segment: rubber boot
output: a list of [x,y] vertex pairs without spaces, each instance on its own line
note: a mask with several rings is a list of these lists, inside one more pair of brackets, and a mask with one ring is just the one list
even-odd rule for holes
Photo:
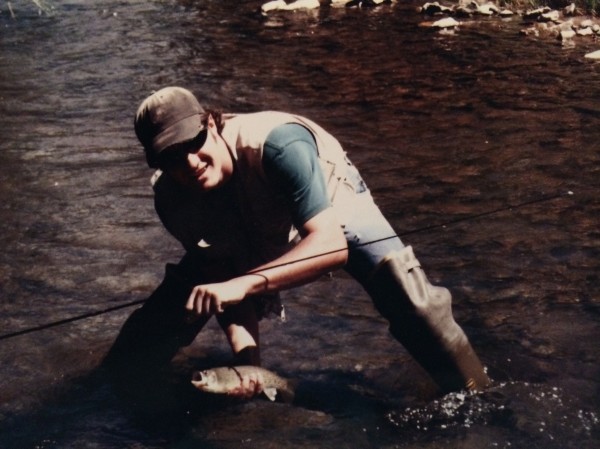
[[480,390],[490,385],[490,380],[461,327],[453,319],[451,307],[451,294],[445,287],[431,286],[413,253],[412,247],[408,247],[387,257],[376,270],[369,283],[368,289],[378,310],[390,323],[390,332],[429,374],[444,393],[463,389]]

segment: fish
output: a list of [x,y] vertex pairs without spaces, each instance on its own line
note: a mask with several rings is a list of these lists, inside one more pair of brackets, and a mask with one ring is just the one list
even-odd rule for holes
[[192,384],[198,389],[207,393],[222,394],[227,394],[236,389],[239,388],[243,377],[248,375],[261,373],[263,380],[263,392],[269,400],[275,401],[279,395],[283,402],[291,403],[295,395],[296,381],[286,379],[267,369],[255,366],[225,366],[194,372],[192,378]]

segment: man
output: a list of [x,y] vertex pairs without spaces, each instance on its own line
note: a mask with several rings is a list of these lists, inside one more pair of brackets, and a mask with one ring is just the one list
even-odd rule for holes
[[[380,313],[390,322],[390,331],[431,376],[444,393],[464,388],[482,389],[490,382],[466,337],[452,317],[450,293],[444,288],[430,285],[410,247],[405,247],[375,204],[368,189],[336,139],[311,120],[296,115],[270,111],[247,114],[223,114],[203,108],[192,93],[180,87],[168,87],[155,92],[139,106],[134,126],[150,167],[159,169],[153,178],[156,210],[166,229],[182,243],[187,253],[177,266],[168,265],[164,281],[145,304],[129,317],[107,359],[149,367],[166,365],[180,347],[189,344],[213,314],[225,332],[237,363],[260,365],[259,320],[277,307],[277,292],[311,281],[341,266],[366,289]],[[250,378],[242,381],[239,394],[248,397],[261,391],[261,378]]]

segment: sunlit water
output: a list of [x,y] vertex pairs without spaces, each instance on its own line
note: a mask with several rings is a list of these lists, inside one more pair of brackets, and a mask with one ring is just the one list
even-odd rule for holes
[[[442,36],[418,25],[423,20],[407,2],[363,10],[336,8],[259,16],[257,1],[53,1],[50,15],[38,13],[32,2],[14,0],[12,19],[4,2],[0,3],[0,239],[0,306],[2,336],[143,299],[159,283],[165,261],[176,261],[181,249],[165,234],[153,212],[148,170],[132,130],[132,116],[140,101],[152,90],[171,83],[188,86],[208,104],[232,111],[284,109],[312,117],[340,138],[403,240],[414,245],[432,280],[453,290],[455,313],[496,383],[486,393],[436,396],[430,382],[389,335],[361,289],[342,273],[285,294],[289,322],[263,322],[264,365],[300,381],[297,405],[258,401],[242,404],[196,397],[170,398],[154,409],[136,410],[119,401],[94,371],[132,307],[0,340],[0,447],[5,448],[315,448],[596,448],[599,443],[599,255],[600,66],[583,58],[596,44],[582,39],[575,48],[565,49],[552,40],[519,37],[520,20],[480,19],[466,24],[453,36]],[[192,366],[227,362],[228,348],[214,325],[178,358],[172,381],[186,383]]]

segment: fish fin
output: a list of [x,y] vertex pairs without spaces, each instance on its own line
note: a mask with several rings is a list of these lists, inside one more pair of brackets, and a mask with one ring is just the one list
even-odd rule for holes
[[278,389],[270,387],[272,388],[267,388],[263,389],[263,392],[267,397],[270,401],[275,401],[276,399],[277,394],[277,390]]

